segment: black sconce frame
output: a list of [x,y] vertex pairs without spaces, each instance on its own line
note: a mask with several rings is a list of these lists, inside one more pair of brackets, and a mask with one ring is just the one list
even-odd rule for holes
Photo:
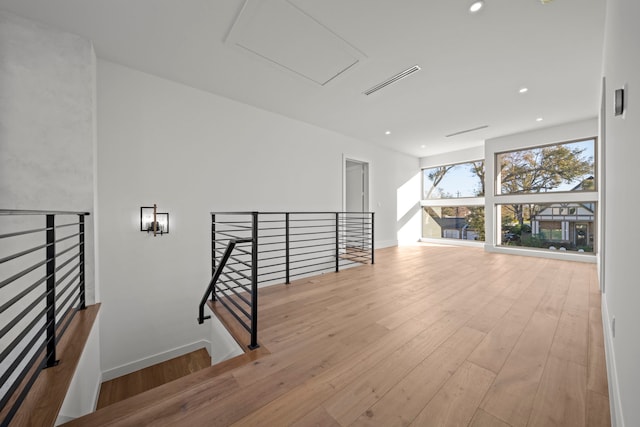
[[[140,231],[145,231],[148,233],[153,233],[155,236],[159,234],[161,235],[169,233],[169,214],[157,212],[157,204],[150,207],[140,207]],[[151,218],[151,220],[145,219],[146,218]]]

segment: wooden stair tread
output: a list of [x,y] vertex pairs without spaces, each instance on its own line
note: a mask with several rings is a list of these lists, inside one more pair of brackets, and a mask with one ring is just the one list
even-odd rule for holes
[[67,422],[64,426],[89,426],[102,425],[108,423],[116,423],[120,420],[127,424],[132,422],[133,418],[145,413],[145,408],[154,408],[175,405],[176,400],[185,405],[190,404],[203,396],[203,390],[206,390],[207,399],[212,399],[219,395],[225,395],[239,387],[230,371],[252,362],[269,353],[261,347],[254,350],[229,359],[207,368],[202,369],[191,374],[167,383],[105,407],[83,417]]
[[200,370],[211,367],[211,358],[205,347],[199,349],[183,355],[175,357],[171,359],[104,382],[102,383],[96,409],[100,409],[120,401],[191,374]]
[[[146,408],[156,414],[152,408],[165,407],[181,407],[185,405],[191,406],[204,396],[208,399],[226,395],[239,387],[230,371],[253,362],[260,358],[270,354],[269,350],[259,342],[259,347],[253,350],[249,349],[250,335],[225,308],[210,301],[209,305],[213,313],[220,320],[243,350],[244,353],[177,379],[104,407],[93,413],[69,422],[64,426],[92,426],[113,423],[136,424],[133,420],[137,417],[145,417],[147,413]],[[148,419],[144,418],[147,424]]]

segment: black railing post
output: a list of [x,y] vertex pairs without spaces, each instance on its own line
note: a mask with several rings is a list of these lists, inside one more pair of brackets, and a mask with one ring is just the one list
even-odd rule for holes
[[55,219],[55,215],[51,214],[46,214],[46,276],[47,274],[46,287],[47,291],[46,296],[46,333],[47,351],[45,368],[51,367],[57,365],[56,356],[56,343],[55,330],[56,326],[55,311]]
[[335,267],[335,271],[339,273],[339,212],[336,212],[335,215]]
[[286,279],[285,283],[290,285],[290,232],[289,228],[290,222],[290,213],[286,212],[285,215],[285,255],[286,275]]
[[375,238],[374,231],[374,212],[371,212],[371,264],[374,264],[374,255],[375,243],[374,236]]
[[79,289],[80,297],[80,309],[85,311],[86,307],[86,300],[85,271],[85,220],[84,215],[80,214],[79,217],[79,263],[80,285]]
[[[211,273],[212,277],[215,273],[216,267],[216,215],[211,213],[211,247],[212,265],[212,269]],[[211,292],[211,300],[214,301],[216,300],[215,293],[215,286]]]
[[259,347],[257,341],[257,326],[258,304],[258,212],[252,212],[252,238],[251,269],[251,279],[252,283],[251,288],[252,297],[251,299],[252,303],[251,308],[251,342],[249,348],[252,349]]

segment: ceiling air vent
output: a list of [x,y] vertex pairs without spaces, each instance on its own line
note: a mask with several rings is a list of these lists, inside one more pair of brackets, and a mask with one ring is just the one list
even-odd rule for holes
[[478,127],[460,131],[444,136],[447,137],[452,137],[458,135],[475,131],[483,129],[488,128],[488,125],[484,125]]
[[382,82],[363,92],[366,95],[370,95],[375,92],[404,78],[422,69],[417,65],[407,69],[388,79]]

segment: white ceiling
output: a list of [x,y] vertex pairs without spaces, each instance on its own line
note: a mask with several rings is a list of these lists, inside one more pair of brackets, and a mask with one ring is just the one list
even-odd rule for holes
[[[472,0],[247,0],[204,0],[0,0],[0,8],[91,39],[99,57],[366,141],[420,157],[480,145],[484,139],[596,116],[598,111],[605,0],[556,0],[544,6],[539,0],[487,0],[484,9],[473,15],[467,10]],[[376,84],[416,64],[422,70],[368,97],[362,93]],[[484,125],[488,128],[448,138],[444,135]],[[530,90],[523,95],[517,91],[523,86]]]

